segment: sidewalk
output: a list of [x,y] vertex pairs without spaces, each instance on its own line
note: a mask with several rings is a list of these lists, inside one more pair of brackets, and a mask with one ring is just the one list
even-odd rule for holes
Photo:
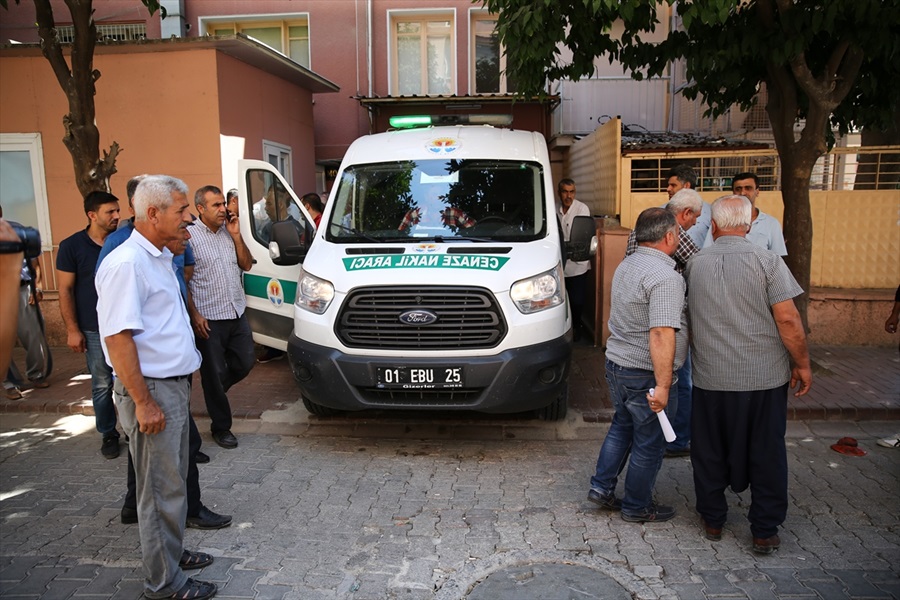
[[[814,346],[810,349],[814,374],[813,388],[807,396],[797,399],[790,396],[788,418],[795,421],[818,420],[900,420],[900,355],[895,348]],[[24,400],[0,399],[0,412],[52,413],[93,415],[89,377],[83,355],[73,353],[67,348],[52,348],[54,367],[49,388],[24,390]],[[305,415],[286,358],[254,367],[249,376],[229,393],[235,421],[259,419],[266,413],[289,410],[302,413],[312,423],[326,424],[335,420]],[[605,423],[611,420],[612,407],[607,394],[603,371],[604,357],[601,349],[578,343],[575,348],[570,379],[569,408],[582,423]],[[192,398],[192,411],[196,418],[208,418],[202,395],[199,374],[195,374]],[[373,416],[388,417],[397,413],[378,411],[366,411],[338,418],[342,420],[367,419]],[[25,353],[18,347],[13,357],[22,366]],[[477,419],[480,415],[467,415]]]

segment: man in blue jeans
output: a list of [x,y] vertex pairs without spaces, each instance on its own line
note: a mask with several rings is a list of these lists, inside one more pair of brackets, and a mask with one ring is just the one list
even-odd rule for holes
[[[664,208],[648,208],[637,218],[635,232],[638,249],[621,263],[613,276],[609,324],[610,336],[607,342],[606,378],[615,410],[611,426],[601,448],[588,499],[604,508],[621,511],[623,520],[632,522],[667,521],[675,516],[675,508],[657,504],[653,498],[653,491],[665,448],[665,439],[656,414],[668,406],[670,414],[676,410],[677,394],[675,372],[681,365],[687,353],[687,333],[685,313],[685,281],[674,269],[675,263],[672,257],[679,244],[679,227],[674,215]],[[628,463],[622,500],[615,495],[618,478]]]
[[117,419],[112,396],[112,370],[105,360],[100,342],[97,312],[97,294],[94,283],[94,274],[102,246],[108,234],[116,230],[119,220],[119,203],[117,197],[107,192],[93,191],[84,198],[84,210],[89,222],[87,227],[63,240],[59,246],[56,264],[58,282],[60,311],[67,330],[67,344],[73,351],[86,354],[87,366],[91,374],[92,399],[97,429],[102,437],[101,454],[110,460],[119,456],[119,434],[116,429]]

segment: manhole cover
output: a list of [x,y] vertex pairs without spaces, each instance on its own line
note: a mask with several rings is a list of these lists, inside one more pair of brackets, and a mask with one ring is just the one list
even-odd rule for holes
[[542,563],[536,564],[511,566],[495,571],[475,586],[465,598],[469,600],[522,600],[529,599],[552,600],[583,600],[587,598],[602,598],[606,600],[631,600],[633,595],[615,580],[595,569],[583,566],[566,564]]

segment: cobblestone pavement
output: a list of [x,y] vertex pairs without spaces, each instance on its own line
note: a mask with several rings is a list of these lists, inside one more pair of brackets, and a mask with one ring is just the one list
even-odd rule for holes
[[[592,440],[539,433],[558,426],[542,423],[514,439],[464,440],[448,435],[445,425],[432,423],[390,432],[394,439],[337,435],[286,435],[263,423],[236,429],[241,446],[226,451],[209,442],[206,422],[199,425],[212,461],[200,467],[204,504],[235,516],[232,527],[215,531],[186,530],[186,546],[212,553],[217,560],[197,576],[220,584],[219,599],[452,599],[492,597],[479,592],[480,582],[506,568],[510,578],[493,596],[499,599],[602,597],[602,593],[583,595],[562,584],[534,597],[523,594],[526,581],[565,565],[595,570],[598,582],[613,583],[640,599],[754,598],[900,598],[900,451],[875,446],[876,438],[895,432],[896,422],[869,421],[790,422],[789,429],[790,506],[779,552],[765,557],[752,554],[746,512],[749,494],[730,494],[731,511],[721,542],[706,541],[692,508],[693,490],[689,458],[666,459],[657,483],[658,500],[676,505],[679,515],[671,522],[645,525],[625,523],[618,515],[599,511],[585,497],[605,424],[591,424]],[[138,528],[120,524],[118,517],[125,484],[125,459],[101,459],[93,419],[78,415],[0,414],[0,597],[12,599],[135,599],[141,596]],[[867,456],[851,457],[833,452],[828,446],[844,435],[856,437]]]

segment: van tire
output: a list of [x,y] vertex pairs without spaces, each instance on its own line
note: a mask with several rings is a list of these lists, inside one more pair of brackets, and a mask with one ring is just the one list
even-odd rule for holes
[[567,413],[568,383],[566,382],[565,386],[559,393],[555,399],[548,405],[536,411],[537,415],[541,420],[548,421],[559,421],[564,419]]
[[302,401],[308,412],[316,416],[323,417],[328,417],[341,415],[342,411],[328,407],[312,402],[308,398],[301,396]]

